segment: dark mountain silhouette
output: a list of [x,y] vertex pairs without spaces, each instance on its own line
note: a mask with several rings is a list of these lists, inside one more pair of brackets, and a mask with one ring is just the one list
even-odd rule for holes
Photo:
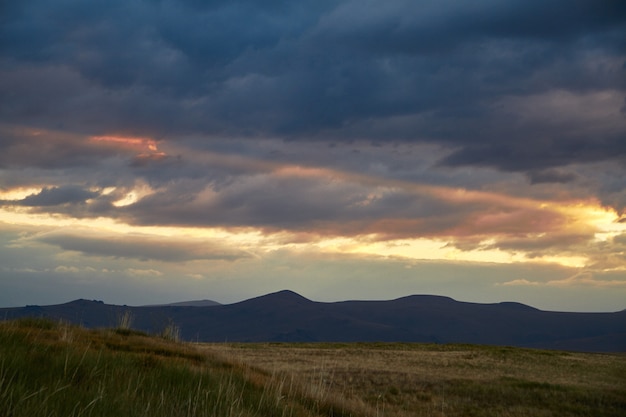
[[204,299],[202,300],[195,300],[179,302],[163,304],[159,304],[147,305],[142,307],[152,307],[175,306],[184,306],[203,307],[220,305],[222,304],[212,300]]
[[415,295],[388,301],[349,301],[326,303],[312,301],[290,291],[281,291],[237,303],[204,307],[177,305],[135,307],[111,305],[98,301],[78,300],[59,305],[0,309],[0,318],[10,319],[27,316],[44,317],[59,319],[89,327],[116,327],[125,313],[129,312],[133,318],[132,328],[157,334],[171,322],[180,327],[182,339],[193,341],[220,342],[265,342],[270,341],[303,342],[333,341],[342,342],[365,341],[394,342],[469,343],[599,352],[626,352],[626,311],[610,313],[580,313],[543,311],[522,304],[509,302],[490,304],[459,302],[447,297],[424,295]]

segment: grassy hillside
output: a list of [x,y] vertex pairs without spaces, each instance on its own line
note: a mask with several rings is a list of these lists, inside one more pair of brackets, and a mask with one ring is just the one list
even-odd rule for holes
[[151,336],[127,329],[90,330],[43,320],[26,319],[0,323],[0,417],[73,416],[413,416],[620,416],[626,414],[626,356],[587,354],[465,345],[377,344],[183,344],[171,340],[173,333],[163,333],[167,337]]
[[288,398],[286,388],[277,383],[279,379],[240,364],[229,363],[191,346],[125,329],[107,330],[89,330],[38,319],[25,319],[18,321],[0,323],[0,417],[71,416],[154,416],[303,416],[342,415],[323,404],[318,404],[299,394],[293,385]]

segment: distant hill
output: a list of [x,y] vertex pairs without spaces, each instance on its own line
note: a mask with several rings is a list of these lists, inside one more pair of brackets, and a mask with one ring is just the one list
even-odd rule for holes
[[174,306],[179,306],[200,307],[204,307],[221,305],[222,304],[212,300],[205,299],[201,300],[196,300],[179,302],[164,304],[147,305],[142,307],[153,307]]
[[7,319],[29,316],[59,319],[89,327],[116,327],[126,312],[133,317],[132,328],[158,334],[168,324],[173,323],[179,327],[183,339],[193,341],[218,342],[264,342],[271,341],[300,342],[333,341],[344,342],[361,341],[451,343],[467,343],[600,352],[626,352],[626,311],[610,313],[580,313],[543,311],[518,303],[484,304],[461,302],[445,297],[425,295],[415,295],[387,301],[348,301],[328,303],[312,301],[290,291],[282,291],[232,304],[203,307],[177,305],[136,307],[109,305],[98,301],[78,300],[58,305],[0,309],[0,317]]

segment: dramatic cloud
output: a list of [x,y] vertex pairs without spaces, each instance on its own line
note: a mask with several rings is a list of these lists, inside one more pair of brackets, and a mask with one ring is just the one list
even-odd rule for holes
[[29,196],[20,201],[20,204],[26,206],[53,206],[72,203],[83,203],[87,200],[92,198],[98,195],[98,193],[82,189],[81,187],[69,186],[62,186],[64,187],[44,188],[41,192]]
[[[479,1],[465,4],[450,0],[195,1],[155,0],[26,0],[0,5],[0,223],[10,236],[3,247],[28,259],[28,253],[47,253],[36,266],[21,261],[1,274],[26,274],[37,282],[46,275],[67,283],[86,276],[110,295],[127,280],[140,288],[148,277],[170,291],[178,278],[189,288],[211,290],[208,277],[255,276],[259,280],[231,287],[240,295],[243,288],[274,289],[267,275],[286,276],[273,269],[278,254],[307,263],[308,273],[290,269],[293,281],[283,280],[280,285],[322,278],[344,256],[352,269],[357,262],[376,262],[378,274],[400,276],[398,260],[437,262],[442,271],[449,262],[510,265],[512,269],[486,292],[498,298],[505,289],[520,288],[521,301],[532,303],[541,288],[575,292],[597,279],[596,291],[623,291],[626,176],[626,6],[621,0]],[[553,278],[515,275],[513,268],[559,265],[568,271]],[[365,276],[374,299],[381,287]],[[469,266],[467,282],[478,278]],[[435,287],[406,286],[422,292]]]
[[234,249],[228,250],[218,243],[196,239],[187,239],[178,241],[174,239],[158,239],[148,236],[126,236],[122,238],[118,236],[82,236],[71,233],[67,234],[54,233],[40,236],[34,238],[38,241],[59,246],[63,250],[80,252],[87,255],[120,258],[130,258],[144,261],[153,260],[158,260],[166,262],[180,262],[192,260],[234,260],[250,256],[241,250]]
[[114,131],[141,132],[152,135],[217,134],[281,136],[292,139],[309,138],[433,141],[460,148],[444,161],[449,164],[480,164],[515,170],[554,167],[577,161],[623,158],[626,151],[620,138],[626,133],[623,109],[624,102],[623,35],[626,23],[624,5],[619,1],[552,1],[544,6],[515,1],[459,5],[444,1],[343,2],[251,3],[246,1],[197,3],[165,1],[115,1],[92,4],[35,0],[5,6],[3,75],[5,121],[96,133]]

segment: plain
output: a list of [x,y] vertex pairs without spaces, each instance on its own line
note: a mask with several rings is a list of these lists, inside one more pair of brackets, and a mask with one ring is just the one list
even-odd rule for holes
[[125,328],[88,330],[77,326],[37,319],[0,322],[0,415],[9,417],[68,416],[462,416],[620,416],[626,413],[626,357],[618,354],[590,354],[493,346],[399,343],[300,343],[206,344],[180,343],[167,326],[160,335],[150,335]]

